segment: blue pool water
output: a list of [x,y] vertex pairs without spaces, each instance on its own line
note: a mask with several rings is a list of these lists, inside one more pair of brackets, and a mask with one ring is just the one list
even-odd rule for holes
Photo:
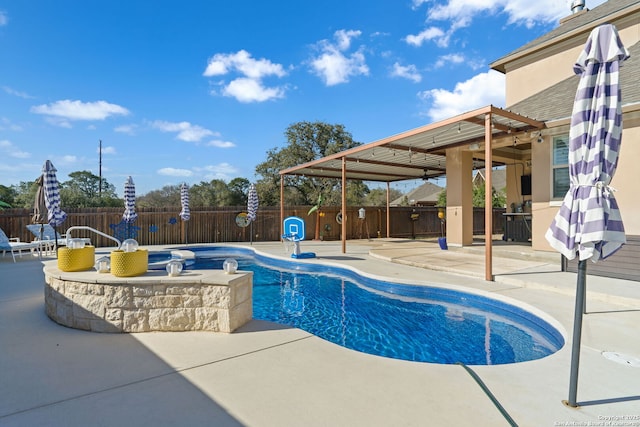
[[470,365],[488,365],[514,363],[538,359],[554,353],[564,345],[563,337],[553,326],[528,311],[500,301],[474,294],[436,287],[396,284],[364,277],[348,269],[314,263],[306,263],[263,257],[247,249],[224,247],[209,248],[190,248],[196,255],[196,259],[187,263],[186,269],[221,269],[225,258],[232,257],[238,261],[240,270],[253,270],[253,316],[257,319],[270,321],[299,328],[329,341],[351,349],[375,355],[412,361],[451,364],[459,362]]

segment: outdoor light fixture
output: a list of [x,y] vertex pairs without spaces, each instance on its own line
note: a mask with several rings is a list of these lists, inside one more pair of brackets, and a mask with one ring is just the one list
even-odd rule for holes
[[223,269],[226,274],[235,274],[238,268],[238,263],[235,259],[231,258],[227,258],[223,263]]
[[110,258],[105,256],[98,259],[95,264],[94,269],[99,273],[108,273],[110,270]]
[[121,245],[121,249],[125,252],[134,252],[138,249],[139,245],[137,241],[133,239],[126,239]]
[[70,249],[81,249],[85,247],[85,241],[81,238],[68,238],[66,246]]
[[172,260],[167,263],[166,268],[167,273],[171,277],[179,276],[183,269],[183,264],[181,261],[177,260]]
[[540,133],[537,138],[537,142],[540,143],[542,143],[544,140],[542,136],[541,135]]
[[480,144],[478,143],[473,143],[469,145],[469,150],[474,151],[476,151],[480,149]]

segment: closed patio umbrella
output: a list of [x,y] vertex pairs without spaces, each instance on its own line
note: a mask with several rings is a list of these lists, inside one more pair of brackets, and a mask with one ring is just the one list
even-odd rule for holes
[[180,196],[181,204],[181,211],[179,215],[183,222],[185,229],[185,235],[184,242],[186,245],[188,241],[187,234],[187,226],[186,222],[190,219],[189,198],[189,189],[186,183],[183,183],[181,186]]
[[34,224],[40,224],[40,241],[43,241],[44,237],[44,228],[43,224],[48,223],[47,214],[47,210],[45,200],[44,180],[44,176],[42,173],[35,181],[38,187],[36,191],[36,194],[34,202],[34,210],[33,215],[31,221]]
[[130,233],[130,225],[136,220],[138,216],[135,210],[135,186],[131,176],[129,176],[125,182],[124,189],[124,200],[125,210],[122,217],[124,221],[128,224],[127,231],[127,238],[131,238]]
[[569,140],[569,164],[570,186],[562,205],[546,234],[546,238],[552,247],[569,259],[579,256],[576,296],[568,405],[574,407],[578,406],[576,401],[581,333],[586,291],[586,260],[591,258],[593,262],[606,258],[618,250],[626,241],[622,218],[610,184],[617,167],[622,131],[621,92],[619,84],[619,67],[629,56],[614,26],[607,24],[595,28],[591,33],[586,44],[573,69],[580,77],[572,113]]
[[259,202],[256,188],[254,184],[251,184],[249,189],[248,196],[248,202],[247,211],[248,209],[247,218],[250,223],[250,241],[252,245],[253,233],[253,222],[256,221]]
[[[47,212],[47,221],[54,229],[57,235],[57,226],[61,225],[66,219],[67,215],[61,208],[61,202],[59,184],[56,174],[57,170],[49,159],[46,161],[43,167],[43,186],[45,205]],[[57,239],[55,239],[55,248],[57,254]]]
[[38,187],[36,191],[36,194],[34,202],[34,210],[32,218],[32,223],[37,224],[41,224],[48,223],[47,214],[47,210],[45,201],[44,182],[44,175],[40,175],[35,181]]

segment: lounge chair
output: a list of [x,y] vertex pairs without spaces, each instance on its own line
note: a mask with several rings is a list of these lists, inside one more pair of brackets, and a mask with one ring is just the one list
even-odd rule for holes
[[17,238],[8,238],[2,229],[0,229],[0,251],[1,249],[4,257],[6,251],[11,251],[12,256],[15,263],[15,256],[16,252],[22,257],[22,251],[27,250],[33,253],[34,250],[39,252],[42,248],[42,242],[22,242]]
[[35,236],[34,242],[41,242],[44,250],[49,253],[55,251],[56,245],[56,237],[57,239],[57,246],[65,246],[67,242],[67,236],[58,232],[49,224],[30,224],[25,227]]

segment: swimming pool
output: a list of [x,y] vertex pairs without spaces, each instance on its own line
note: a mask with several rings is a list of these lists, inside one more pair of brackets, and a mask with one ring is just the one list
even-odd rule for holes
[[351,349],[380,356],[413,361],[445,364],[490,365],[513,363],[539,359],[554,353],[564,345],[562,334],[547,321],[520,307],[477,294],[432,286],[420,286],[387,282],[363,276],[349,269],[321,264],[284,260],[262,256],[249,249],[226,247],[197,247],[188,249],[195,253],[195,259],[186,261],[186,269],[221,269],[224,259],[231,257],[238,261],[239,269],[253,271],[253,306],[254,318],[299,328],[329,341]]

